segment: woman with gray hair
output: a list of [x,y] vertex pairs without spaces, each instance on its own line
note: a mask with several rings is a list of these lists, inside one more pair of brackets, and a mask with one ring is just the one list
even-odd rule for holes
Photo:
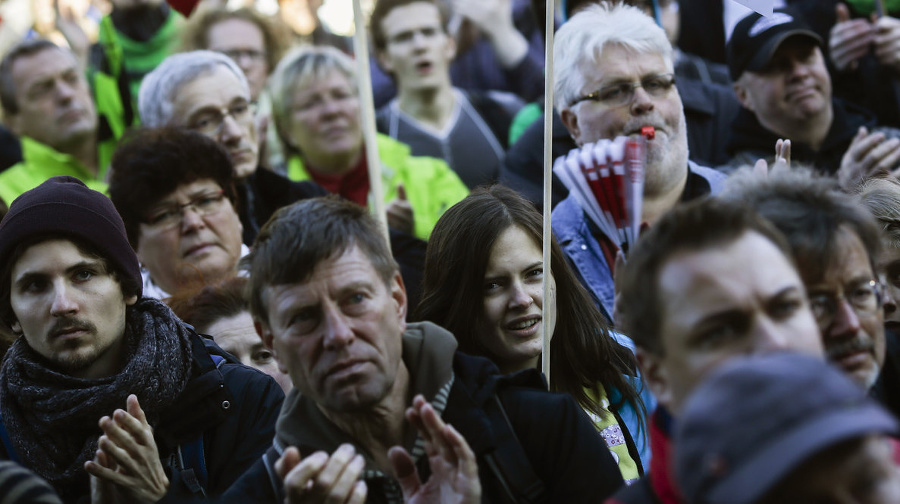
[[[283,144],[287,173],[290,180],[313,180],[332,192],[364,206],[369,202],[369,184],[355,70],[351,59],[335,48],[307,46],[296,49],[283,58],[270,79],[269,88],[273,103],[273,117],[278,136]],[[469,190],[443,160],[412,156],[408,146],[384,135],[378,135],[376,139],[380,159],[389,226],[426,240],[442,212],[466,196]]]
[[900,181],[891,176],[868,178],[857,189],[859,199],[876,218],[881,229],[881,252],[876,261],[877,274],[883,287],[883,302],[886,350],[885,360],[880,377],[873,388],[883,404],[891,410],[894,415],[900,417],[900,339],[900,311],[897,306],[900,299]]
[[243,241],[246,245],[252,244],[258,230],[278,208],[302,199],[328,194],[313,182],[290,182],[283,176],[269,170],[259,168],[259,145],[249,85],[244,74],[234,61],[226,55],[211,51],[193,51],[170,56],[143,80],[139,97],[139,108],[143,125],[151,127],[168,126],[193,130],[213,139],[227,150],[233,164],[238,193],[240,218],[244,228]]

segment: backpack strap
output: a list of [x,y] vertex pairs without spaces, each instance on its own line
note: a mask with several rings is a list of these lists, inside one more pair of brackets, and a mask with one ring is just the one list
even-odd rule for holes
[[267,472],[273,492],[276,497],[275,502],[285,502],[285,497],[283,481],[278,476],[275,470],[275,463],[281,456],[273,444],[262,456],[263,462]]
[[495,393],[484,405],[484,410],[489,418],[496,437],[498,448],[485,456],[489,468],[497,477],[505,492],[512,502],[527,504],[539,503],[546,501],[546,489],[541,480],[534,471],[516,435],[500,400]]
[[193,496],[207,497],[206,490],[208,483],[208,477],[203,446],[203,440],[202,435],[198,438],[176,446],[175,451],[170,456],[168,465],[177,476],[173,480],[180,480]]
[[210,354],[210,356],[214,363],[216,368],[220,368],[226,361],[225,357],[218,355],[214,354]]

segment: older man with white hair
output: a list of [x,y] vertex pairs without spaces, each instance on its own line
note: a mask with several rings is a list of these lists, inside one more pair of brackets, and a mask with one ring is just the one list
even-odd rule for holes
[[[555,61],[554,82],[557,109],[568,131],[579,146],[620,136],[637,136],[647,126],[655,128],[655,137],[647,141],[646,176],[643,195],[642,220],[651,225],[678,203],[717,192],[725,176],[721,173],[688,161],[687,133],[682,102],[675,84],[672,47],[664,31],[639,9],[625,5],[599,5],[589,7],[577,13],[558,30],[554,54]],[[617,250],[587,218],[574,197],[570,196],[556,207],[553,213],[553,229],[584,283],[594,295],[607,315],[612,315],[614,302],[613,267]]]
[[152,127],[171,126],[191,129],[212,138],[225,147],[231,157],[242,203],[240,215],[243,226],[243,240],[245,244],[251,244],[260,226],[280,207],[301,199],[328,194],[325,190],[313,182],[293,182],[274,172],[259,168],[259,146],[248,82],[244,74],[234,61],[220,53],[209,51],[194,51],[169,56],[142,81],[138,103],[143,124]]

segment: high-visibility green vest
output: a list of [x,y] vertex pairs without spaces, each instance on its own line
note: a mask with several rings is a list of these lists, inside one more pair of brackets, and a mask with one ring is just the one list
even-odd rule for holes
[[[442,159],[420,156],[411,156],[410,147],[386,135],[378,134],[376,139],[380,160],[385,203],[394,200],[398,195],[398,186],[403,185],[414,214],[414,235],[420,239],[427,240],[437,221],[444,211],[467,196],[469,192],[468,188]],[[312,179],[299,156],[292,156],[288,162],[288,178],[299,181]]]
[[16,198],[23,193],[41,184],[50,177],[66,175],[75,177],[83,181],[89,187],[105,194],[107,190],[106,173],[112,151],[108,151],[108,156],[105,160],[99,158],[101,168],[97,175],[93,174],[72,156],[61,153],[46,145],[27,137],[21,137],[23,160],[4,171],[0,173],[0,199],[8,206]]

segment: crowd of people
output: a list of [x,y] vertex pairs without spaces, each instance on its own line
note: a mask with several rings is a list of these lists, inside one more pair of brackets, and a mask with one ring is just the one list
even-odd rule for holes
[[[0,326],[0,503],[559,503],[768,504],[822,502],[897,504],[900,496],[900,1],[776,0],[773,13],[755,13],[729,0],[573,0],[559,3],[551,74],[544,75],[544,2],[519,0],[374,0],[368,21],[371,79],[361,79],[349,42],[322,23],[294,20],[295,1],[276,17],[210,0],[112,0],[93,40],[61,11],[56,25],[67,44],[32,35],[18,42],[0,59]],[[544,79],[553,83],[552,159],[587,160],[624,136],[640,147],[639,237],[625,246],[606,233],[580,191],[553,175],[551,200],[544,201]],[[363,110],[360,84],[371,80],[376,110]]]

